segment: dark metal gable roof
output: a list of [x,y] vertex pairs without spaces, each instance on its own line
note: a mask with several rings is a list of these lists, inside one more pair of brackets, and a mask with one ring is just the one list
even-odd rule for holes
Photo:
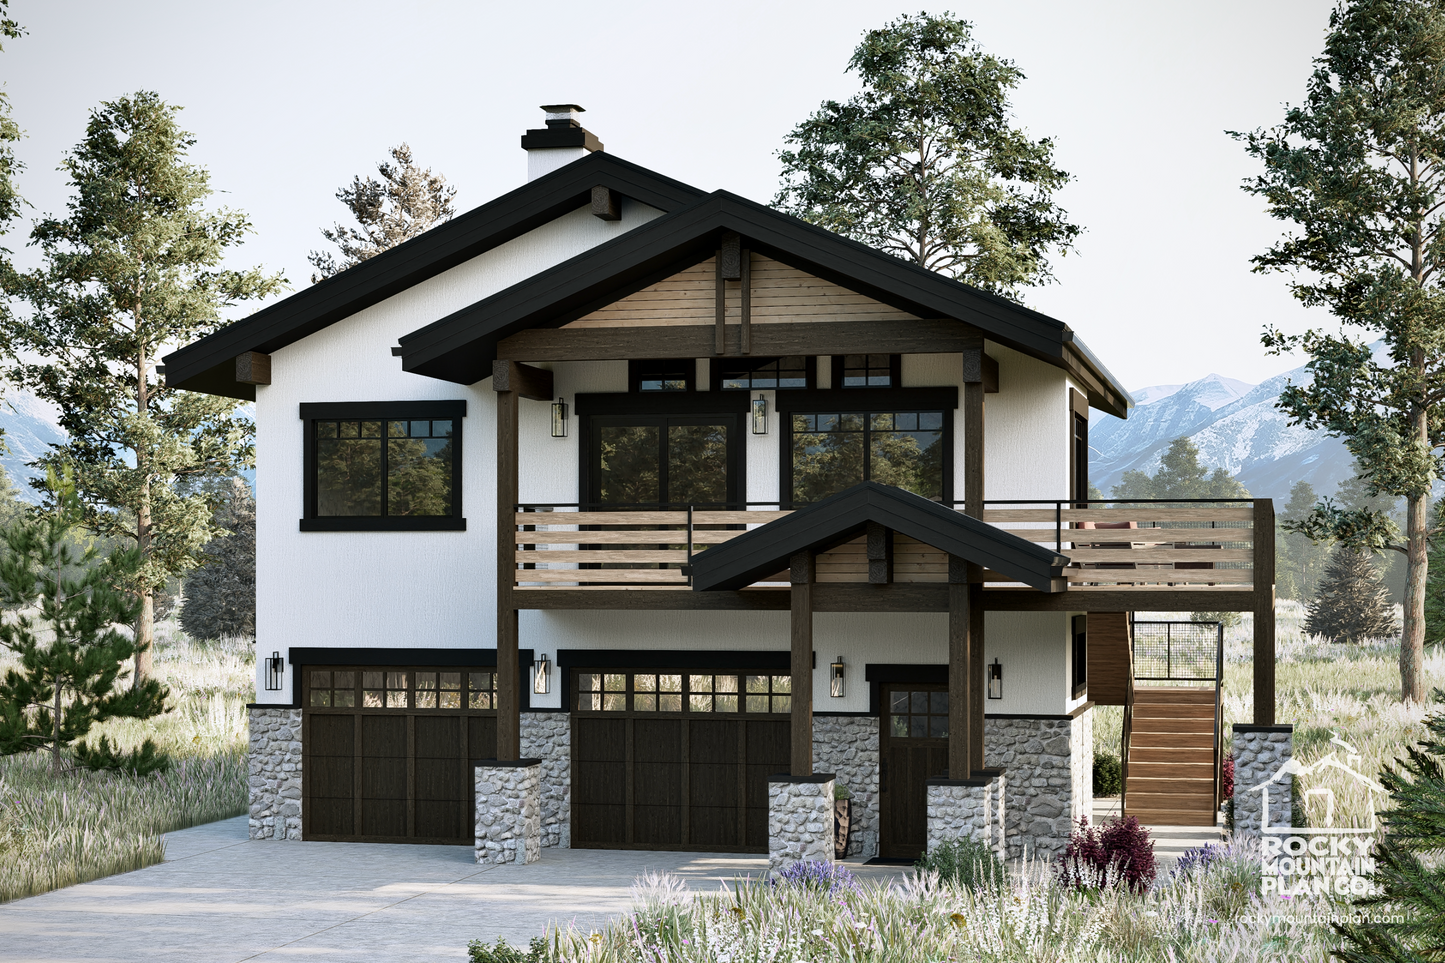
[[1053,551],[905,490],[867,481],[711,548],[691,558],[694,591],[736,590],[776,573],[799,551],[820,551],[858,536],[873,522],[1044,592],[1053,592],[1068,559]]
[[403,370],[469,385],[489,376],[500,340],[531,327],[558,327],[713,255],[723,231],[738,231],[748,248],[920,317],[954,319],[980,329],[986,338],[1091,378],[1099,390],[1090,392],[1092,403],[1122,417],[1128,404],[1128,393],[1092,358],[1062,322],[726,191],[717,191],[400,338]]
[[271,353],[589,203],[592,188],[599,185],[667,212],[705,197],[704,192],[611,155],[598,151],[465,213],[373,258],[302,290],[165,357],[167,382],[170,386],[253,400],[255,388],[234,381],[234,357],[248,351]]

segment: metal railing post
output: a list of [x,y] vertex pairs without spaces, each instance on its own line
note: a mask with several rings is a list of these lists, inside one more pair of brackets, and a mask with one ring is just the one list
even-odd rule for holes
[[690,503],[687,510],[687,533],[686,560],[687,581],[690,588],[693,583],[691,560],[693,549],[694,523],[693,513],[694,509],[693,505]]

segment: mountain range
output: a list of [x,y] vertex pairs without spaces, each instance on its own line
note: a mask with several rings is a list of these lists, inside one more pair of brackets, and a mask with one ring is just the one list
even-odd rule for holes
[[1186,384],[1152,386],[1132,392],[1136,405],[1126,421],[1095,411],[1091,419],[1089,440],[1091,448],[1090,480],[1107,495],[1126,470],[1141,470],[1152,475],[1158,468],[1161,456],[1175,439],[1188,436],[1200,450],[1200,462],[1212,468],[1221,467],[1238,478],[1254,496],[1273,498],[1279,508],[1288,500],[1290,488],[1299,480],[1309,481],[1319,495],[1333,494],[1338,484],[1352,475],[1352,459],[1340,439],[1288,423],[1288,417],[1274,405],[1287,383],[1308,383],[1311,374],[1301,366],[1255,385],[1214,374]]

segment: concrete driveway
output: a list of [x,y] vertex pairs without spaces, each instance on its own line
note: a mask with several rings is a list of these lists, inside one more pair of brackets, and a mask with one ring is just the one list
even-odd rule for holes
[[[170,834],[165,863],[0,906],[0,959],[10,963],[78,961],[229,963],[307,959],[321,961],[371,960],[398,963],[465,958],[469,940],[503,937],[520,948],[554,921],[591,929],[629,906],[632,880],[651,869],[683,876],[694,891],[716,890],[723,879],[764,873],[767,859],[757,856],[548,849],[532,866],[477,867],[470,847],[306,842],[248,842],[245,816]],[[855,867],[865,875],[895,875],[897,867]]]

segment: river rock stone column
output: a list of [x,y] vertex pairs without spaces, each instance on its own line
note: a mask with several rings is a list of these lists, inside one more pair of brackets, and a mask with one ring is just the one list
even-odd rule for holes
[[302,709],[288,706],[270,706],[253,704],[249,706],[249,735],[248,758],[249,808],[248,834],[250,839],[297,840],[302,839]]
[[813,771],[835,773],[836,785],[848,788],[852,795],[851,806],[852,824],[847,856],[877,856],[879,812],[878,797],[879,761],[879,725],[876,717],[862,716],[824,716],[814,715]]
[[538,759],[524,759],[513,762],[483,760],[475,764],[475,861],[480,864],[529,863],[538,861],[541,851],[541,784],[542,762]]
[[526,712],[521,714],[520,744],[522,756],[540,758],[542,767],[541,796],[542,848],[554,847],[570,848],[571,775],[570,754],[570,716],[564,712]]
[[784,774],[770,777],[768,785],[769,805],[769,870],[775,872],[804,861],[834,861],[834,791],[836,780],[835,774],[819,774],[796,777]]
[[1063,852],[1079,815],[1088,815],[1092,800],[1092,722],[1085,713],[1074,717],[986,717],[984,743],[986,768],[998,768],[1007,771],[1006,843],[1008,859],[1026,856],[1047,861]]
[[[1289,828],[1292,821],[1292,753],[1293,725],[1262,726],[1237,724],[1233,727],[1232,746],[1234,764],[1233,831],[1236,836],[1260,836],[1264,826]],[[1268,806],[1267,819],[1265,809],[1266,800]]]
[[979,770],[968,780],[931,779],[926,782],[927,804],[927,849],[931,850],[940,845],[961,838],[971,838],[980,841],[998,853],[1003,848],[1003,773],[998,770]]

